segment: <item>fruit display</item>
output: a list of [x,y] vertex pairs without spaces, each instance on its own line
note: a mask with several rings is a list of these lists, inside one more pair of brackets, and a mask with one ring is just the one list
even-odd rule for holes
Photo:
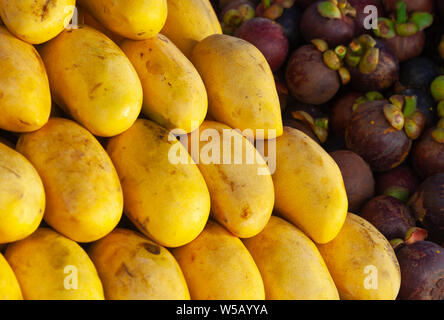
[[256,301],[265,308],[265,300],[444,300],[444,0],[0,0],[0,300],[175,300],[184,308],[190,300]]

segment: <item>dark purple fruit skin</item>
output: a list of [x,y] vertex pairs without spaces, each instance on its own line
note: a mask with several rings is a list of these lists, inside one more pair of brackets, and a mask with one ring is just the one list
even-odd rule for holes
[[380,195],[372,199],[364,205],[361,211],[360,216],[371,223],[389,240],[399,238],[404,239],[409,229],[415,226],[415,220],[411,213],[409,208],[401,201],[393,197],[384,195]]
[[381,195],[385,193],[389,189],[395,187],[406,189],[411,196],[416,190],[419,184],[418,178],[414,171],[409,167],[405,165],[400,166],[383,173],[379,173],[375,176],[376,186],[376,194]]
[[369,5],[372,5],[376,7],[378,11],[378,17],[380,17],[384,16],[383,8],[380,0],[349,0],[349,2],[356,10],[357,16],[356,14],[355,23],[355,35],[357,36],[363,33],[369,33],[373,30],[369,30],[364,27],[364,21],[366,18],[368,14],[365,14],[364,11],[365,7]]
[[281,25],[284,30],[284,33],[288,40],[290,45],[290,48],[293,49],[297,48],[301,40],[301,36],[299,26],[300,28],[300,23],[302,15],[301,9],[298,6],[294,5],[291,8],[285,9],[283,15],[276,20],[277,23]]
[[409,245],[404,245],[395,251],[401,270],[401,287],[399,293],[398,298],[404,300],[440,300],[444,299],[444,248],[432,242],[426,241],[419,241]]
[[236,31],[235,36],[248,41],[259,49],[265,57],[272,71],[276,71],[282,66],[286,59],[289,51],[289,44],[288,40],[284,34],[283,28],[278,24],[268,19],[257,17],[243,23],[240,28]]
[[411,199],[410,204],[414,215],[424,226],[429,232],[431,239],[432,239],[439,243],[444,243],[444,172],[433,175],[426,179],[419,187]]
[[372,167],[373,171],[380,172],[387,171],[400,165],[405,159],[409,153],[412,143],[403,130],[397,130],[392,127],[386,119],[383,112],[383,107],[386,103],[385,99],[367,102],[360,105],[354,112],[348,124],[346,131],[346,140],[347,148],[359,154]]
[[307,42],[319,38],[325,40],[331,48],[341,44],[347,45],[353,38],[355,33],[355,24],[353,19],[347,16],[344,16],[340,19],[330,19],[322,17],[319,13],[317,8],[319,3],[323,1],[319,1],[309,6],[303,13],[300,28],[302,35]]
[[335,135],[345,137],[345,132],[348,122],[351,118],[353,113],[353,106],[357,98],[363,96],[363,94],[359,92],[349,92],[336,99],[331,108],[330,117],[330,126],[333,134]]
[[424,48],[426,40],[424,31],[420,31],[409,37],[396,36],[392,38],[388,39],[381,39],[382,44],[383,43],[395,53],[397,57],[399,62],[404,62],[416,57],[420,56]]
[[422,179],[425,179],[437,173],[444,172],[444,144],[439,143],[434,140],[431,134],[434,129],[435,128],[431,128],[423,133],[420,139],[414,142],[411,159],[412,165],[415,170]]
[[437,2],[439,13],[441,17],[441,19],[444,19],[444,2],[439,0]]
[[306,8],[318,0],[296,0],[295,3],[297,5],[302,8]]
[[439,75],[439,69],[432,60],[424,57],[417,57],[406,62],[401,65],[399,80],[402,85],[407,88],[425,89],[428,90],[432,81]]
[[378,65],[375,71],[369,74],[365,74],[361,73],[358,67],[348,67],[351,75],[351,85],[355,90],[363,92],[374,91],[382,91],[389,88],[398,78],[399,74],[399,63],[395,54],[378,40],[376,47],[380,49],[380,57]]
[[[410,12],[415,12],[417,11],[434,13],[434,0],[403,0],[407,7],[407,11]],[[400,0],[382,0],[385,12],[388,13],[392,13],[396,11],[396,7],[397,3]],[[439,3],[440,0],[438,0]]]
[[286,80],[290,93],[298,100],[304,103],[319,105],[324,103],[331,99],[336,94],[340,87],[340,80],[337,72],[328,68],[324,63],[322,53],[316,49],[313,45],[306,45],[300,47],[293,52],[288,62],[286,70]]
[[349,207],[349,212],[358,212],[364,203],[374,196],[375,186],[373,175],[369,165],[361,157],[355,153],[347,150],[340,150],[330,153],[330,156],[334,159],[341,171],[345,186],[348,199]]

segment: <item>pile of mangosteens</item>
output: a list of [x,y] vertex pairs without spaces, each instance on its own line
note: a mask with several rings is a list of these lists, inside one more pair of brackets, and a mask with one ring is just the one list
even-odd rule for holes
[[342,172],[349,202],[349,211],[359,214],[370,222],[390,241],[396,252],[401,270],[402,282],[398,299],[444,300],[444,0],[214,0],[213,5],[220,19],[224,33],[241,38],[255,45],[264,55],[274,73],[282,108],[284,125],[303,131],[328,151]]

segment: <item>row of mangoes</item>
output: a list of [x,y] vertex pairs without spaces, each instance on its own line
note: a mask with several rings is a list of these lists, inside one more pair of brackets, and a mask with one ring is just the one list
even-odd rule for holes
[[[400,286],[399,266],[390,244],[373,226],[347,211],[347,198],[341,173],[334,161],[318,144],[300,131],[283,126],[278,96],[270,67],[258,49],[243,40],[220,34],[220,26],[208,0],[78,1],[87,11],[82,15],[93,27],[84,25],[63,30],[74,11],[75,1],[0,1],[0,16],[6,26],[0,28],[0,129],[19,134],[17,144],[0,144],[0,243],[7,244],[4,252],[7,263],[1,258],[0,297],[34,299],[261,299],[395,299]],[[242,149],[255,155],[253,164],[206,163],[190,156],[191,152],[172,135],[171,129],[181,129],[191,147],[192,131],[211,129],[221,133],[228,132],[242,141]],[[252,142],[253,138],[276,144],[276,170],[272,173]],[[122,217],[122,210],[140,233],[116,227]],[[171,149],[186,155],[187,163],[172,163]],[[198,147],[203,154],[207,146],[205,139],[199,139]],[[231,128],[252,131],[248,138]],[[223,155],[226,145],[222,140],[219,154]],[[51,228],[41,228],[42,218]]]

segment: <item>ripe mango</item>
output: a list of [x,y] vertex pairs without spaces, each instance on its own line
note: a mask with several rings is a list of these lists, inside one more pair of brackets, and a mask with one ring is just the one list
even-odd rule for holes
[[399,291],[401,279],[400,268],[395,254],[390,244],[384,236],[372,225],[364,219],[356,215],[349,213],[343,227],[337,237],[329,243],[317,245],[325,261],[338,289],[341,299],[348,300],[395,300]]
[[265,298],[264,287],[260,273],[253,259],[241,241],[221,226],[215,222],[209,221],[204,230],[197,239],[186,245],[172,250],[172,252],[181,267],[188,285],[192,300],[262,300]]
[[294,224],[313,240],[317,243],[325,243],[334,239],[341,229],[346,217],[348,206],[346,191],[340,170],[335,162],[327,152],[317,143],[301,131],[285,126],[283,135],[276,139],[276,169],[273,175],[273,180],[275,189],[276,203],[275,208],[280,215]]
[[339,300],[339,295],[335,285],[326,265],[315,244],[305,235],[298,229],[286,221],[278,217],[272,216],[269,222],[263,231],[254,237],[242,241],[252,256],[258,267],[264,282],[266,298],[268,300]]
[[23,298],[21,291],[20,286],[14,273],[12,269],[2,254],[0,252],[0,300],[22,300]]
[[[212,118],[231,127],[243,131],[248,128],[253,131],[250,135],[258,139],[274,138],[282,135],[282,121],[280,104],[272,72],[263,54],[253,45],[241,39],[226,35],[215,34],[207,37],[196,45],[193,51],[191,60],[201,76],[206,86],[209,100],[209,113]],[[268,129],[275,130],[269,137]],[[260,132],[256,130],[265,130],[265,132]]]
[[94,135],[107,137],[119,134],[130,128],[139,115],[142,106],[143,94],[141,83],[135,70],[131,63],[119,47],[106,36],[92,28],[86,26],[82,26],[77,29],[65,31],[56,38],[43,45],[40,50],[44,62],[46,66],[52,93],[55,101],[63,110],[88,129]]
[[90,242],[101,238],[113,230],[122,216],[123,202],[122,189],[115,169],[109,157],[97,139],[83,127],[70,120],[59,118],[51,118],[43,128],[35,132],[22,135],[17,144],[17,150],[25,156],[34,166],[42,179],[46,191],[47,203],[44,219],[51,226],[64,235],[78,242]]
[[48,228],[41,228],[27,238],[9,245],[5,253],[5,257],[13,270],[20,284],[22,291],[25,300],[104,300],[103,288],[95,267],[85,251],[75,242]]
[[47,74],[41,58],[35,48],[31,45],[16,38],[3,27],[0,27],[0,108],[2,112],[0,119],[0,128],[3,129],[16,132],[27,132],[36,130],[42,127],[47,121],[50,115],[51,107],[51,96]]
[[121,47],[134,66],[141,80],[144,93],[143,113],[148,117],[167,129],[182,129],[187,133],[197,129],[206,117],[208,106],[208,98],[204,84],[199,74],[193,65],[169,39],[159,33],[156,37],[141,41],[126,40],[122,43]]
[[190,295],[183,274],[176,260],[169,251],[134,231],[117,228],[105,237],[96,242],[89,248],[88,252],[97,269],[103,284],[106,300],[190,300]]
[[41,180],[37,172],[30,162],[19,153],[0,142],[0,239],[0,243],[7,243],[20,240],[32,234],[38,227],[42,219],[45,208],[45,191]]
[[148,39],[156,35],[163,27],[167,18],[167,0],[78,0],[78,3],[84,8],[96,19],[108,29],[117,34],[123,37],[136,40]]
[[[238,132],[223,124],[212,121],[205,121],[199,129],[199,136],[196,131],[188,135],[188,146],[194,160],[197,164],[207,184],[211,198],[211,213],[214,218],[236,236],[243,238],[251,237],[259,233],[265,227],[272,213],[274,202],[274,190],[270,172],[266,163],[259,152],[255,149],[254,145]],[[192,149],[197,148],[199,155]],[[251,161],[246,160],[250,155]],[[212,158],[211,154],[217,155]],[[212,141],[208,142],[211,136]]]
[[[150,120],[139,119],[131,128],[121,135],[111,138],[107,147],[107,151],[115,165],[122,185],[124,197],[124,211],[129,218],[141,232],[161,245],[169,247],[175,247],[183,245],[195,239],[204,228],[208,218],[210,209],[210,196],[204,179],[185,149],[176,138],[165,129]],[[170,151],[179,148],[189,161],[185,164],[170,162]]]
[[168,0],[168,14],[167,19],[161,33],[170,38],[189,59],[193,49],[196,44],[208,36],[214,34],[222,34],[222,30],[217,16],[209,0],[189,0],[185,1],[181,0]]
[[17,37],[31,44],[40,44],[52,39],[62,32],[69,23],[75,11],[76,0],[0,0],[0,16],[7,28]]

